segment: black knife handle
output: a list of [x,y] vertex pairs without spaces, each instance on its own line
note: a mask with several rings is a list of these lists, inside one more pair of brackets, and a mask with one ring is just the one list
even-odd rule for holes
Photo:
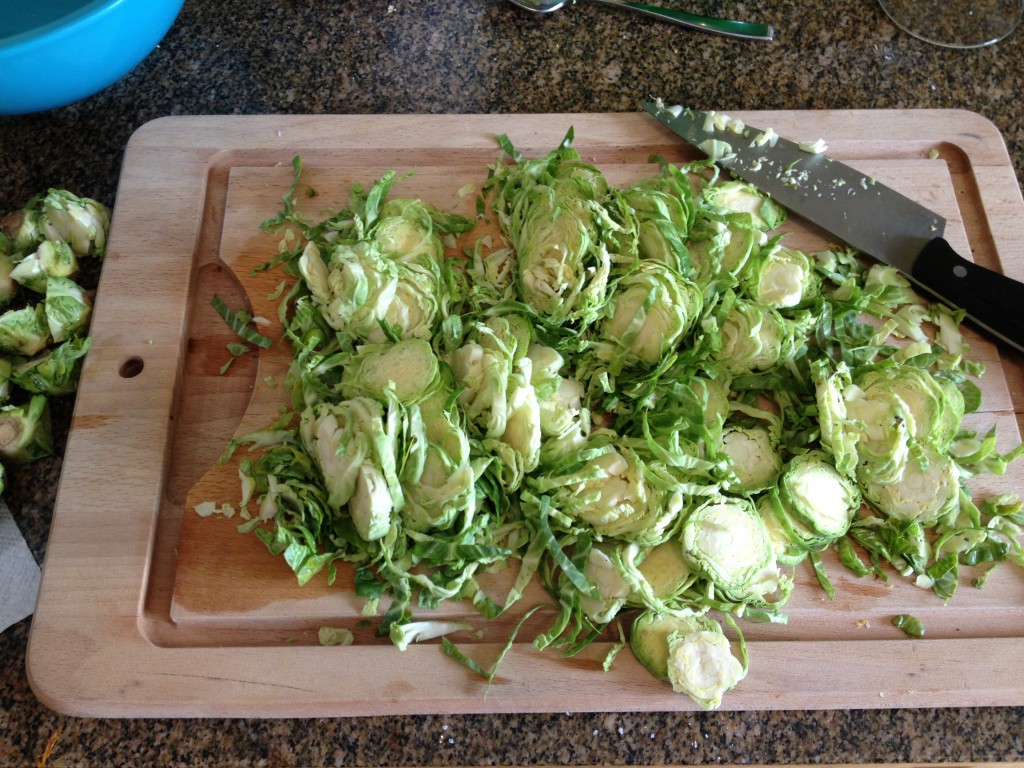
[[912,278],[951,307],[965,309],[969,320],[1019,350],[1024,351],[1024,284],[969,261],[958,255],[944,238],[936,238],[926,245],[912,268]]

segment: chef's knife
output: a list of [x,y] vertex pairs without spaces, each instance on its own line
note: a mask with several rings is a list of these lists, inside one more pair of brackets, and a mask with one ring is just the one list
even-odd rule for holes
[[818,147],[799,144],[716,113],[642,102],[643,108],[692,145],[743,180],[749,182],[788,209],[809,220],[860,251],[894,267],[947,305],[965,310],[970,321],[1024,352],[1024,284],[961,258],[943,237],[946,220],[905,196],[818,151]]

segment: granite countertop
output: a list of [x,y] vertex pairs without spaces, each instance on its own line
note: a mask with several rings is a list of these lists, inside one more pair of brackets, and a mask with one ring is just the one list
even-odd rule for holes
[[[290,113],[518,113],[630,111],[648,94],[711,109],[963,108],[983,114],[1003,132],[1019,179],[1024,177],[1024,132],[1019,89],[1024,80],[1024,30],[994,47],[962,51],[935,48],[899,32],[873,0],[833,4],[824,0],[664,1],[670,5],[767,21],[778,30],[775,43],[743,42],[697,33],[586,3],[546,16],[529,15],[500,0],[424,1],[189,0],[162,45],[133,72],[101,93],[70,107],[28,116],[0,118],[0,211],[18,209],[33,194],[54,185],[113,203],[124,146],[133,132],[149,120],[167,115]],[[406,765],[923,762],[1024,760],[1024,708],[771,712],[548,714],[353,718],[341,720],[104,720],[71,718],[52,713],[36,701],[25,678],[24,661],[31,619],[0,633],[0,765],[35,765],[52,740],[47,765]],[[12,470],[5,497],[37,560],[43,561],[61,463],[57,458]],[[72,402],[56,405],[53,421],[58,448],[66,441]]]

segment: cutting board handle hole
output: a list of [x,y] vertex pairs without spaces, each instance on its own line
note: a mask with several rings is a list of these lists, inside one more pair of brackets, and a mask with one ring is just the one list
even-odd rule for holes
[[123,378],[134,378],[142,373],[144,366],[144,361],[139,356],[132,356],[123,362],[119,369],[119,375]]

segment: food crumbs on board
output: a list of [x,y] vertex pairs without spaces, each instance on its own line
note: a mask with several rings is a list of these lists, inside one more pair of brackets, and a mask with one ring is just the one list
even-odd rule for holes
[[827,149],[827,145],[823,139],[820,138],[814,141],[803,141],[798,144],[799,148],[803,151],[812,154],[819,154],[824,153]]
[[229,503],[224,503],[218,508],[215,502],[207,500],[196,504],[193,508],[197,515],[201,517],[209,517],[216,514],[228,518],[232,518],[236,513],[235,508]]
[[58,728],[49,738],[37,763],[37,768],[45,768],[47,762],[52,753],[56,743],[60,736],[62,731]]
[[213,514],[216,510],[216,504],[212,501],[205,501],[194,505],[194,512],[201,517],[207,517]]
[[934,160],[940,158],[940,154],[937,148],[932,148],[928,153],[928,158]]

